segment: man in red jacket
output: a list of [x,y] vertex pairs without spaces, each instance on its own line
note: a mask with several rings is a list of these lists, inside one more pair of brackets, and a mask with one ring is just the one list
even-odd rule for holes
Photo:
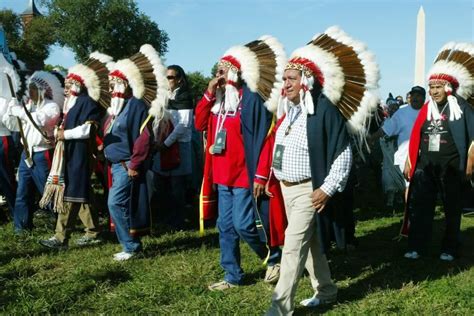
[[[224,280],[208,286],[211,291],[221,291],[240,285],[243,279],[243,271],[240,265],[240,253],[239,242],[242,238],[260,258],[266,260],[268,267],[264,282],[275,283],[279,276],[279,264],[281,252],[278,247],[268,249],[267,245],[260,237],[267,215],[262,215],[257,199],[268,175],[256,175],[257,163],[263,146],[263,142],[269,131],[273,115],[264,106],[263,98],[252,90],[252,77],[246,77],[249,59],[255,61],[256,57],[250,49],[239,47],[235,49],[231,48],[220,61],[215,78],[210,81],[206,92],[196,107],[195,127],[200,131],[207,131],[206,162],[203,189],[203,194],[209,198],[213,191],[212,187],[205,189],[210,185],[217,187],[218,213],[217,222],[221,252],[221,265],[225,271]],[[258,45],[264,46],[270,41],[261,40]],[[246,54],[238,54],[244,50]],[[256,190],[254,195],[254,181]]]

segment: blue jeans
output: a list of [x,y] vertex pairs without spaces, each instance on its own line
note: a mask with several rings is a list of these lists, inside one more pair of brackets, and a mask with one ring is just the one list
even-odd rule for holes
[[[255,216],[252,204],[252,194],[248,188],[229,187],[222,185],[218,185],[218,203],[219,213],[217,221],[221,254],[221,265],[225,272],[224,280],[233,284],[242,284],[243,271],[240,265],[241,260],[240,253],[240,238],[244,240],[259,257],[263,259],[267,256],[268,250],[265,244],[260,240],[255,223]],[[279,262],[281,255],[280,249],[272,249],[268,263],[270,266]]]
[[50,167],[47,157],[48,151],[43,151],[41,152],[34,152],[32,157],[34,164],[30,169],[25,162],[26,157],[24,152],[22,153],[18,169],[18,183],[14,211],[14,227],[16,232],[20,232],[23,230],[28,230],[33,228],[33,201],[34,203],[33,184],[41,195],[42,196],[49,172]]
[[132,185],[132,180],[128,177],[128,173],[121,163],[113,163],[111,168],[112,176],[112,185],[109,191],[108,204],[109,211],[115,226],[115,231],[118,239],[123,248],[123,252],[131,253],[141,251],[142,245],[139,237],[133,237],[129,235],[130,227],[130,201]]

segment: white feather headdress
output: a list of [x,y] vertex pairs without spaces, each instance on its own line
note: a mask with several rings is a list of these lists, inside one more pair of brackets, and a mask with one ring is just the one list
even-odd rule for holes
[[[282,78],[284,69],[286,62],[286,55],[282,44],[276,38],[266,35],[243,46],[235,46],[228,49],[220,60],[220,64],[230,67],[235,77],[237,76],[237,72],[240,72],[242,80],[245,82],[250,90],[259,94],[265,101],[265,105],[269,111],[276,112],[278,104],[278,100],[282,85]],[[228,78],[230,80],[238,78]]]
[[73,79],[79,82],[86,87],[89,95],[92,99],[98,102],[105,108],[109,106],[110,102],[109,85],[108,78],[109,68],[112,63],[112,57],[98,52],[93,52],[83,64],[78,64],[70,68],[68,71],[67,79]]
[[129,58],[120,60],[113,65],[109,75],[121,77],[122,79],[127,80],[133,92],[133,96],[139,99],[143,99],[150,107],[149,113],[151,116],[161,118],[168,101],[168,82],[166,78],[166,69],[163,65],[157,51],[150,44],[145,44],[141,46],[140,51]]
[[[316,34],[307,45],[294,51],[285,69],[295,69],[303,71],[302,82],[305,91],[310,91],[313,87],[315,79],[321,85],[323,94],[337,107],[346,120],[346,124],[350,133],[357,136],[361,143],[367,132],[367,127],[371,117],[375,111],[379,100],[377,90],[380,77],[378,65],[375,61],[375,56],[367,49],[366,45],[350,37],[337,26],[329,27],[323,34]],[[309,114],[314,114],[314,106],[310,93],[302,92],[306,110]],[[281,101],[278,112],[281,116],[285,110],[285,102]]]

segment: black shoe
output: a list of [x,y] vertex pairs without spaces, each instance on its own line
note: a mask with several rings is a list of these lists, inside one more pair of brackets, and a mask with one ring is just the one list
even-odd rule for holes
[[40,240],[39,243],[40,244],[45,247],[58,250],[66,250],[68,247],[67,243],[63,243],[59,241],[56,237],[52,237],[46,240]]

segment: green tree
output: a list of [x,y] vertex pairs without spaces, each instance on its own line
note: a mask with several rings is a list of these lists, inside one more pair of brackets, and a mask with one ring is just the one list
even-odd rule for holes
[[4,27],[10,50],[15,52],[18,58],[26,63],[28,68],[33,70],[40,69],[44,66],[44,60],[48,58],[49,54],[49,48],[55,41],[55,36],[54,27],[49,19],[45,17],[34,17],[26,29],[24,27],[19,16],[10,10],[0,10],[0,22]]
[[187,73],[188,82],[191,93],[193,100],[193,101],[197,102],[203,95],[203,94],[207,88],[210,78],[209,78],[205,76],[200,72],[196,71],[197,72],[193,72]]
[[216,73],[217,73],[218,65],[220,63],[216,62],[213,66],[211,70],[211,76],[214,77],[215,77]]
[[97,50],[111,56],[116,60],[130,56],[138,51],[141,45],[147,43],[152,45],[161,55],[167,51],[167,43],[169,39],[167,33],[159,28],[157,24],[146,15],[138,10],[136,3],[132,0],[42,0],[43,4],[49,9],[49,19],[56,25],[56,33],[59,45],[69,47],[75,54],[77,60],[84,60],[92,52]]

